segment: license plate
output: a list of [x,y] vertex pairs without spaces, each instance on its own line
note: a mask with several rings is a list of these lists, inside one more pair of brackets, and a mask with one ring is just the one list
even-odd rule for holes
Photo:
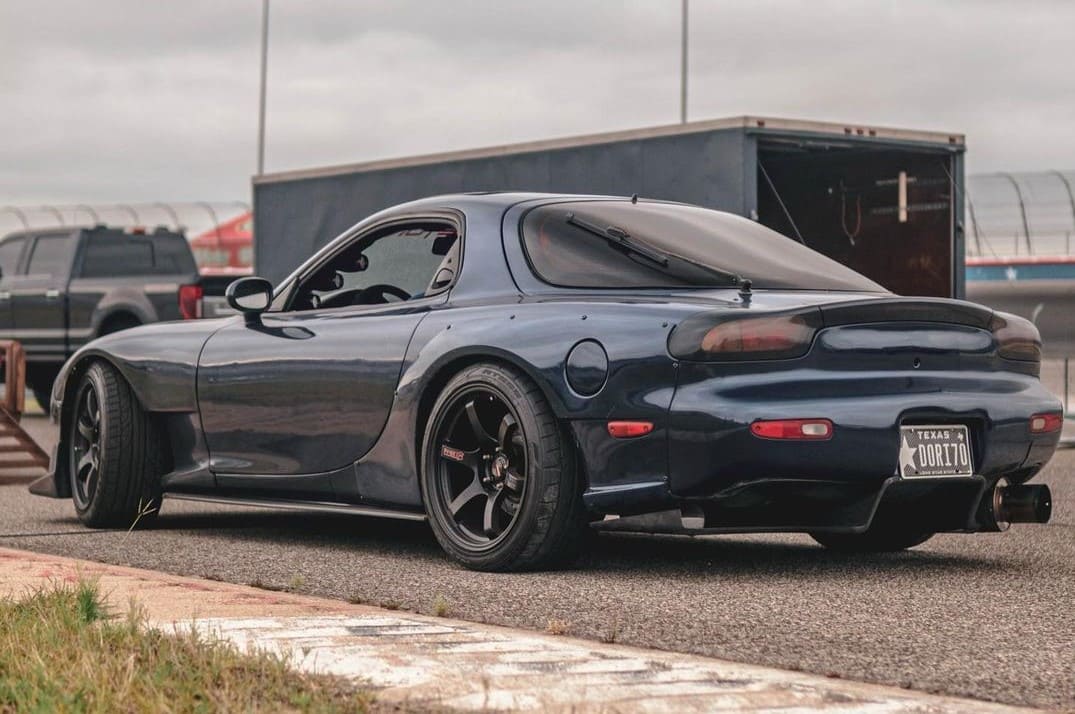
[[900,427],[900,442],[899,461],[900,473],[904,478],[965,477],[973,475],[973,470],[970,441],[967,427],[960,425],[917,425]]

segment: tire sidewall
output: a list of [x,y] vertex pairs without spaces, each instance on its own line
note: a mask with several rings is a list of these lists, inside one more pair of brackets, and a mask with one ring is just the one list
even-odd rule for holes
[[[437,540],[448,553],[470,567],[481,569],[499,569],[505,566],[527,547],[537,529],[546,482],[547,468],[560,465],[545,463],[540,445],[541,429],[533,400],[526,394],[515,375],[496,365],[480,365],[465,370],[448,382],[434,403],[424,436],[420,479],[426,512]],[[444,508],[437,481],[438,434],[443,425],[447,408],[466,392],[475,389],[491,391],[506,403],[516,416],[524,437],[527,458],[526,477],[521,510],[512,523],[507,536],[496,542],[480,548],[471,547],[458,541],[454,535],[454,526]]]

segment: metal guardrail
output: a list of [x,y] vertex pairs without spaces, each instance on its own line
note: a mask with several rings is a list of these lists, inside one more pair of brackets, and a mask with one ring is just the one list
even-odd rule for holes
[[[16,341],[0,341],[0,360],[3,364],[4,384],[4,392],[3,399],[0,403],[0,454],[7,458],[0,458],[0,470],[43,468],[49,465],[49,457],[21,427],[20,422],[25,404],[25,355],[21,344]],[[48,406],[44,405],[47,412]]]

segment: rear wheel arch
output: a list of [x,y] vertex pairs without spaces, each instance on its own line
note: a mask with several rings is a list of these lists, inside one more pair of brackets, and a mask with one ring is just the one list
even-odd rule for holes
[[[432,409],[439,395],[452,378],[469,367],[479,363],[494,364],[521,371],[525,376],[538,386],[561,426],[570,435],[572,443],[578,448],[573,431],[567,426],[564,416],[565,409],[560,399],[544,380],[539,377],[537,369],[516,356],[509,353],[497,351],[469,351],[464,354],[457,354],[441,361],[435,368],[432,375],[425,380],[417,400],[414,451],[416,467],[420,469],[421,457],[421,448]],[[580,463],[580,472],[585,483],[586,476]]]
[[119,308],[110,312],[102,318],[96,331],[96,336],[101,336],[142,325],[145,321],[136,313],[126,308]]

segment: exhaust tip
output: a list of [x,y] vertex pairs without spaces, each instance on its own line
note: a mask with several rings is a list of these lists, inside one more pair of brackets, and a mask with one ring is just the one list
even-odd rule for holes
[[1051,519],[1052,506],[1050,489],[1045,485],[1009,485],[996,487],[993,499],[993,513],[998,525],[1017,523],[1046,523]]

